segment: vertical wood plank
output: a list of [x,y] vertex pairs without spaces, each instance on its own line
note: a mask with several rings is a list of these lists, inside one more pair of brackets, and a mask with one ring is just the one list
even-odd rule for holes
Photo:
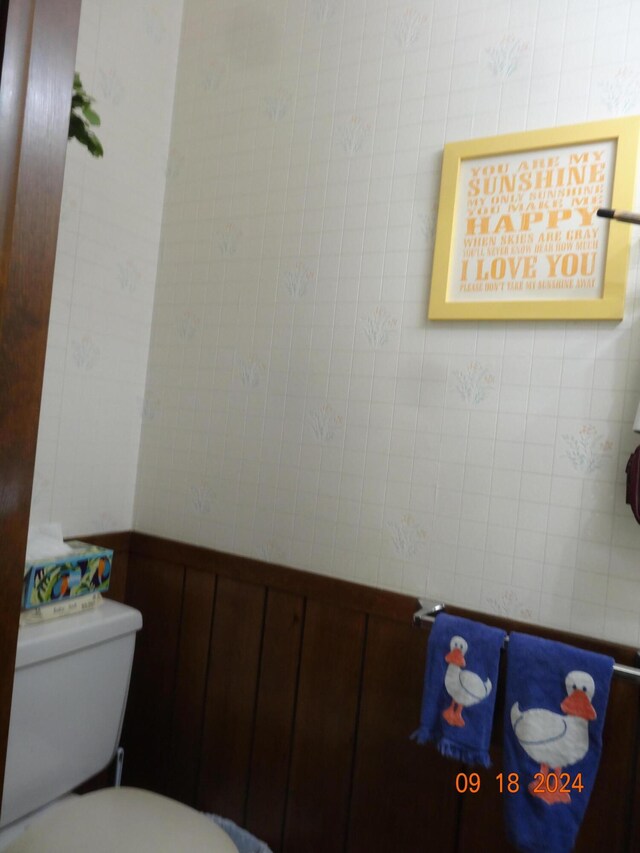
[[198,791],[198,804],[202,810],[215,812],[231,819],[240,825],[244,824],[246,795],[248,784],[265,600],[265,588],[226,578],[218,578],[215,602],[205,705],[200,777]]
[[205,691],[214,596],[216,579],[215,575],[186,568],[180,638],[179,642],[170,751],[171,765],[171,775],[169,789],[169,795],[190,805],[196,801],[198,772],[200,760]]
[[[637,743],[637,732],[640,692],[639,685],[621,681],[613,677],[603,735],[603,745],[601,761],[593,791],[575,849],[576,853],[586,853],[605,850],[609,853],[638,849],[627,846],[631,819],[635,772],[635,747]],[[602,815],[606,815],[607,819],[602,821]]]
[[168,747],[170,740],[183,589],[184,569],[174,565],[131,555],[128,574],[127,603],[141,611],[143,619],[143,626],[137,637],[131,684],[123,734],[126,757],[123,776],[126,784],[142,787],[161,793],[166,793],[171,772]]
[[[631,753],[635,756],[635,772],[632,785],[628,795],[629,803],[629,814],[628,827],[627,850],[640,850],[640,692],[637,685],[633,685],[638,692],[638,713],[636,714],[635,725],[634,742],[629,745]],[[640,667],[640,652],[637,652],[632,665],[636,667]]]
[[346,836],[365,628],[365,614],[316,601],[308,601],[306,609],[289,793],[282,853],[299,853],[306,850],[315,853],[338,853],[343,850]]
[[377,617],[370,617],[368,627],[348,848],[349,853],[388,853],[392,851],[424,849],[426,839],[441,853],[456,850],[457,796],[455,789],[455,775],[459,766],[444,759],[431,747],[423,747],[410,740],[410,734],[418,727],[424,677],[426,634],[411,627]]
[[281,848],[286,804],[300,651],[304,602],[301,597],[270,589],[268,594],[260,672],[246,823],[248,829],[267,843],[274,851]]

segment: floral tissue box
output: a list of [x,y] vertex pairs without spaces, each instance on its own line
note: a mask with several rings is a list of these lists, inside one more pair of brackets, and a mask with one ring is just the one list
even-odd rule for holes
[[57,559],[40,560],[26,565],[25,570],[22,607],[28,609],[58,602],[97,592],[105,592],[109,586],[113,551],[76,540],[71,540],[67,543],[74,551]]

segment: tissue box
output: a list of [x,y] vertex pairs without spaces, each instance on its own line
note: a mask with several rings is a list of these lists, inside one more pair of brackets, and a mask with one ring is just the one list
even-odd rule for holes
[[26,564],[23,591],[23,608],[28,609],[96,592],[105,592],[109,586],[113,551],[76,540],[72,540],[67,543],[74,551],[56,559],[39,560]]

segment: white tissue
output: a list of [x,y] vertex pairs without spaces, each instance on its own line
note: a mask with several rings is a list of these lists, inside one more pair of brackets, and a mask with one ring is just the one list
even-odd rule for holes
[[72,553],[73,549],[63,541],[61,523],[46,523],[29,527],[26,554],[26,563],[32,563],[41,560],[60,557]]

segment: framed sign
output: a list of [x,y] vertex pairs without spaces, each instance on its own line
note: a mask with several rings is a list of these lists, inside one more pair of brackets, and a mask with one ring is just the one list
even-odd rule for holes
[[628,262],[630,226],[596,216],[599,207],[633,209],[640,119],[632,117],[446,144],[443,163],[428,318],[436,320],[521,319],[620,319],[623,315]]

